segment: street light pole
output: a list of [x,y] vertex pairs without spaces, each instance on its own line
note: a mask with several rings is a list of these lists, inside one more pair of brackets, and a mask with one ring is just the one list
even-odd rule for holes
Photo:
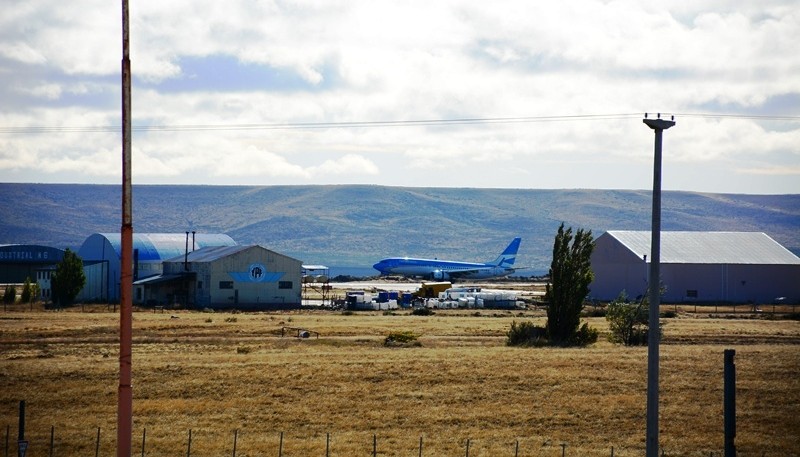
[[660,295],[660,245],[661,223],[661,179],[662,145],[663,131],[675,125],[674,120],[661,119],[660,113],[657,119],[648,119],[646,114],[643,122],[655,132],[653,190],[652,201],[651,246],[649,278],[648,282],[649,294],[648,368],[647,412],[646,457],[658,457],[659,411],[659,348],[660,338],[659,317]]

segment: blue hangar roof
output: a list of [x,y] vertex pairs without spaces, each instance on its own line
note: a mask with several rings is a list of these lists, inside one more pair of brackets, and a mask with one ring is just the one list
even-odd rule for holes
[[[138,251],[138,261],[160,261],[184,255],[186,249],[187,237],[186,233],[133,233],[133,249]],[[96,233],[87,238],[79,250],[79,255],[85,260],[93,260],[104,259],[109,253],[105,251],[106,246],[110,246],[115,252],[117,257],[121,257],[121,241],[119,233]],[[195,233],[194,238],[194,246],[192,246],[192,234],[189,235],[188,246],[189,251],[211,246],[236,246],[237,244],[229,235],[222,234]]]

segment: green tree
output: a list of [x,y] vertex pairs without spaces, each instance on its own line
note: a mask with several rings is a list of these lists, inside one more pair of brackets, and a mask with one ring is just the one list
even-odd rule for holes
[[648,312],[644,299],[636,303],[629,302],[626,292],[622,291],[617,298],[608,305],[606,315],[606,319],[609,324],[610,333],[609,340],[615,343],[619,343],[628,346],[647,344]]
[[83,268],[83,262],[79,256],[68,248],[67,248],[64,254],[63,260],[56,265],[56,270],[51,279],[51,285],[53,301],[61,306],[71,305],[74,299],[85,285],[86,280]]
[[31,282],[30,277],[26,277],[21,294],[21,303],[28,303],[32,301],[32,286]]
[[[608,305],[606,316],[609,326],[610,331],[609,340],[616,343],[620,343],[627,346],[644,345],[648,344],[649,326],[649,291],[646,290],[641,300],[637,303],[628,301],[627,293],[623,290],[618,297]],[[663,295],[665,290],[662,285],[659,292]],[[660,322],[658,332],[662,331]]]
[[16,299],[16,287],[12,284],[13,285],[8,285],[5,289],[3,297],[3,304],[11,304],[15,303]]
[[578,230],[573,237],[572,228],[565,229],[561,223],[554,241],[552,264],[549,271],[550,281],[546,286],[546,299],[549,303],[547,311],[547,331],[551,344],[588,344],[597,340],[597,331],[589,328],[587,323],[579,328],[581,310],[594,276],[591,269],[590,258],[595,245],[591,231]]

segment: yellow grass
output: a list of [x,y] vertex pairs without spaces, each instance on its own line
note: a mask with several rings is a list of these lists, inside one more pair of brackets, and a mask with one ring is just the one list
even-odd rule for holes
[[[280,432],[284,432],[283,456],[325,456],[326,434],[330,433],[330,456],[370,456],[375,434],[380,456],[418,456],[421,436],[424,456],[463,456],[469,438],[471,456],[513,456],[518,441],[521,456],[560,456],[563,442],[568,456],[608,456],[613,445],[615,456],[640,456],[644,448],[647,349],[615,346],[604,340],[589,348],[506,348],[504,335],[513,320],[532,320],[544,324],[543,313],[482,312],[439,312],[433,316],[316,312],[226,314],[136,312],[134,330],[134,455],[141,455],[142,432],[146,427],[146,455],[186,455],[189,429],[192,433],[191,456],[232,455],[234,430],[238,430],[236,456],[278,455]],[[738,425],[736,442],[741,455],[799,455],[800,405],[800,324],[796,321],[712,319],[681,316],[667,321],[661,353],[661,442],[668,456],[706,456],[723,448],[722,395],[723,349],[736,348]],[[100,455],[114,455],[118,375],[117,336],[118,316],[102,308],[87,312],[8,312],[0,314],[0,426],[10,426],[12,444],[16,437],[18,400],[27,401],[27,434],[33,456],[48,456],[51,425],[55,428],[55,456],[93,455],[97,428],[101,428]],[[388,332],[408,330],[420,334],[421,347],[387,348],[381,343]],[[280,338],[281,327],[301,327],[321,333],[320,339]],[[607,333],[604,319],[590,319],[590,324]]]

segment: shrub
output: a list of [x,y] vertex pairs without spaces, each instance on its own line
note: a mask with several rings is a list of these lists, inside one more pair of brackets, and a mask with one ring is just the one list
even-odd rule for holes
[[630,303],[624,290],[615,300],[608,305],[606,319],[609,323],[610,331],[609,340],[616,343],[621,343],[627,346],[644,345],[648,343],[649,334],[648,301],[646,295],[639,303]]
[[13,285],[8,285],[5,290],[3,297],[3,303],[8,304],[12,304],[16,302],[16,287]]
[[385,346],[419,346],[421,345],[417,340],[419,336],[411,331],[393,331],[385,338],[384,343]]
[[583,323],[576,334],[575,333],[573,344],[580,346],[585,346],[596,343],[598,338],[599,333],[597,329],[588,326],[588,323]]
[[584,317],[605,317],[607,313],[606,309],[602,307],[593,307],[590,309],[584,309],[581,314]]
[[21,294],[21,299],[20,297],[22,303],[29,303],[33,301],[33,289],[30,278],[28,276],[25,280]]
[[507,340],[506,344],[509,346],[535,346],[542,345],[547,343],[546,332],[546,328],[534,325],[533,322],[525,321],[518,324],[516,321],[512,321],[511,327],[507,333]]
[[435,314],[433,310],[429,308],[414,308],[411,313],[412,315],[421,316],[429,316]]

